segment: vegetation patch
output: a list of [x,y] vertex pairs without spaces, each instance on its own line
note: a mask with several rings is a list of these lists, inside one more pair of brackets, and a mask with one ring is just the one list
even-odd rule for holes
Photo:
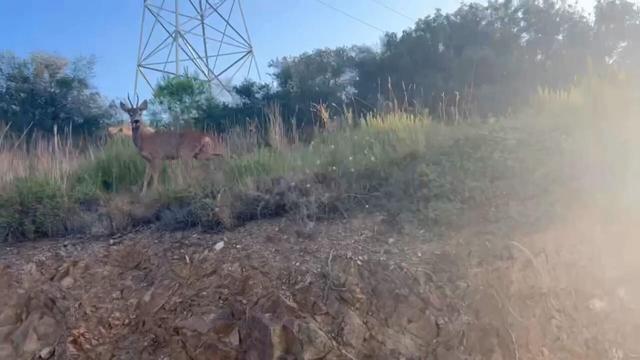
[[33,239],[64,234],[66,228],[65,223],[69,216],[69,206],[65,194],[64,188],[60,183],[44,178],[24,178],[16,181],[10,190],[0,194],[0,239],[7,240]]
[[87,162],[78,168],[71,176],[71,188],[78,189],[78,196],[86,195],[90,197],[95,195],[99,192],[112,192],[110,193],[129,191],[133,190],[135,186],[141,183],[144,175],[145,167],[144,161],[137,152],[130,139],[122,138],[124,139],[115,139],[109,142],[101,153],[96,156],[94,160]]

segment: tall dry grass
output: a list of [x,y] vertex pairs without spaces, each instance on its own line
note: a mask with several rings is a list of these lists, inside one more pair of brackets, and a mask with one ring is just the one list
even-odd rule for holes
[[17,179],[29,177],[45,178],[63,184],[67,184],[69,176],[80,164],[88,159],[92,159],[94,155],[99,149],[99,145],[88,139],[75,139],[68,134],[49,136],[38,133],[28,134],[24,133],[20,135],[12,134],[10,124],[0,123],[0,188]]
[[[563,139],[566,148],[572,152],[569,157],[571,161],[567,171],[585,175],[576,180],[576,186],[584,188],[589,198],[598,199],[604,204],[625,203],[636,211],[640,210],[638,206],[640,199],[640,189],[637,185],[640,174],[640,142],[637,137],[640,132],[640,86],[633,78],[621,73],[614,72],[605,76],[595,76],[584,79],[571,88],[563,91],[540,90],[537,96],[533,98],[529,111],[522,114],[526,118],[536,120],[530,122],[551,135],[560,135]],[[598,169],[589,172],[583,169]]]
[[[473,189],[485,189],[487,181],[498,181],[505,168],[517,165],[528,181],[518,182],[512,193],[521,193],[549,184],[551,178],[576,177],[574,183],[606,201],[612,201],[614,196],[627,199],[640,199],[635,179],[640,178],[640,162],[635,155],[640,151],[636,139],[640,101],[634,103],[632,91],[623,86],[624,82],[590,80],[564,92],[542,91],[532,102],[530,110],[492,124],[471,123],[448,126],[432,122],[428,115],[399,112],[380,113],[357,120],[349,113],[334,115],[322,104],[315,108],[321,123],[309,145],[298,141],[299,135],[287,128],[277,107],[267,108],[268,126],[262,134],[239,128],[226,135],[230,156],[222,162],[172,162],[164,168],[160,187],[152,196],[167,199],[207,200],[205,208],[215,207],[217,193],[223,188],[239,193],[255,193],[266,183],[274,179],[284,179],[292,183],[305,183],[316,177],[336,179],[341,188],[372,190],[374,180],[396,176],[403,171],[397,166],[407,159],[429,160],[418,177],[425,179],[425,198],[429,199],[426,211],[440,216],[442,211],[455,212],[462,200],[474,196],[479,203],[492,193]],[[59,220],[39,204],[46,198],[48,204],[77,206],[97,200],[104,204],[123,195],[137,201],[145,166],[130,139],[110,141],[104,146],[97,144],[82,146],[65,136],[58,138],[7,136],[6,128],[2,128],[0,142],[0,233],[50,234],[42,225],[24,225],[13,214],[19,211],[28,216],[39,213],[44,220],[35,223],[49,224],[51,219]],[[517,148],[519,143],[538,150],[524,152]],[[547,143],[562,146],[549,153]],[[15,210],[3,213],[2,206]],[[17,195],[3,197],[3,192]],[[600,171],[585,171],[581,169],[596,169]]]
[[[256,185],[266,180],[281,177],[292,179],[309,178],[319,173],[354,181],[362,171],[391,168],[397,160],[410,153],[423,151],[428,138],[436,140],[438,127],[427,119],[400,113],[380,117],[372,116],[366,121],[367,125],[356,128],[346,127],[339,131],[323,129],[311,144],[305,145],[297,141],[297,137],[288,130],[276,106],[268,110],[268,127],[265,134],[268,141],[263,145],[255,134],[247,133],[247,129],[236,129],[226,135],[230,154],[224,161],[203,162],[193,161],[176,161],[167,163],[161,175],[160,187],[153,196],[162,199],[206,198],[224,188],[237,192],[254,191]],[[28,138],[18,136],[6,137],[2,141],[3,159],[0,163],[3,190],[0,194],[0,232],[0,238],[12,237],[27,238],[56,234],[49,225],[60,222],[57,213],[96,203],[107,204],[113,199],[128,194],[130,199],[136,199],[144,176],[145,164],[129,138],[112,139],[103,146],[96,144],[81,146],[71,138],[32,136]],[[55,211],[40,204],[53,204]]]

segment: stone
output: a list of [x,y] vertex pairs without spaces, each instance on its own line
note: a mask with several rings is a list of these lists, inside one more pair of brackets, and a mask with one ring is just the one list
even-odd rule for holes
[[44,315],[34,325],[34,329],[39,339],[47,341],[54,341],[58,336],[61,330],[60,325],[56,320],[49,316]]
[[37,335],[33,329],[30,329],[27,334],[26,338],[24,340],[23,345],[19,348],[22,350],[23,354],[32,354],[39,350],[42,346],[42,345]]
[[18,358],[12,346],[8,344],[0,344],[0,359],[16,359]]
[[230,349],[227,349],[214,342],[205,342],[198,351],[196,351],[193,357],[189,357],[189,359],[198,360],[233,360],[238,358],[236,352]]
[[52,358],[55,353],[55,348],[50,346],[48,347],[46,347],[39,352],[38,355],[38,359],[43,360],[47,360],[51,358]]
[[15,307],[7,306],[6,306],[0,315],[0,327],[17,324],[19,321],[18,311]]
[[294,328],[295,324],[290,321],[280,321],[271,317],[270,315],[256,314],[252,314],[243,322],[240,331],[240,346],[242,353],[241,358],[249,360],[277,359],[288,358],[302,358],[302,345],[295,334]]
[[[11,340],[15,346],[19,349],[25,349],[27,341],[31,334],[35,337],[35,333],[33,332],[33,328],[34,324],[40,316],[40,313],[36,311],[31,313],[23,323],[16,329],[11,337]],[[37,346],[36,349],[33,349],[34,351],[39,349],[41,347]]]
[[225,341],[231,346],[235,348],[239,347],[240,341],[240,335],[239,330],[236,326],[229,335],[224,338]]
[[303,354],[303,359],[317,359],[326,358],[327,356],[334,348],[333,344],[330,338],[320,329],[318,325],[311,321],[298,321],[296,328],[296,333],[302,344]]
[[241,341],[240,345],[245,359],[249,360],[268,359],[277,359],[276,351],[278,351],[278,345],[274,343],[274,331],[274,326],[268,317],[253,314],[243,324],[241,328],[240,337]]
[[61,286],[66,289],[68,289],[72,287],[74,283],[73,277],[67,276],[60,281]]
[[221,241],[217,243],[216,244],[214,247],[215,251],[219,251],[223,249],[225,245],[224,241]]
[[152,314],[160,310],[169,299],[172,293],[172,284],[166,282],[161,284],[156,284],[144,294],[139,303],[140,309],[144,314]]
[[607,304],[605,301],[595,298],[594,298],[589,301],[588,306],[592,311],[597,312],[601,312],[607,308]]
[[177,327],[182,328],[187,330],[199,332],[203,334],[207,333],[211,328],[211,322],[207,321],[207,320],[200,316],[194,316],[190,318],[182,321],[179,321],[176,325]]
[[344,315],[342,323],[342,327],[344,340],[345,344],[352,346],[354,348],[359,348],[364,341],[367,334],[367,330],[365,325],[355,313],[349,310],[347,310]]
[[223,310],[214,316],[211,321],[211,330],[217,335],[221,337],[226,337],[230,335],[234,330],[237,330],[237,322],[234,318],[232,312],[229,310]]
[[16,327],[15,325],[8,325],[6,326],[0,326],[0,342],[5,340],[15,331]]
[[240,264],[239,263],[235,263],[229,267],[228,270],[230,274],[237,277],[241,277],[242,275],[242,268]]
[[442,348],[438,348],[436,351],[437,356],[435,357],[439,360],[459,360],[464,359],[459,355],[452,351],[448,351]]

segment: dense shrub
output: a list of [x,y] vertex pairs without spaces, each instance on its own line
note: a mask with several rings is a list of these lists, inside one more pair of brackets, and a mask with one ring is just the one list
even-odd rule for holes
[[134,186],[141,184],[144,176],[145,164],[143,160],[133,145],[130,139],[122,138],[124,139],[115,139],[109,142],[101,153],[97,155],[93,161],[90,161],[79,167],[75,172],[71,181],[71,186],[75,189],[78,196],[92,196],[99,192],[113,192],[128,191],[132,190]]
[[0,240],[25,239],[31,239],[54,236],[64,233],[66,219],[70,216],[63,186],[59,183],[45,178],[24,178],[15,181],[12,187],[0,195]]

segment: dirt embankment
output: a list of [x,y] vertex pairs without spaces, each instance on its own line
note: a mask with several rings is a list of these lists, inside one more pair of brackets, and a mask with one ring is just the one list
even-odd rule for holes
[[[223,233],[209,235],[200,231],[161,231],[187,228],[179,222],[133,232],[114,238],[93,237],[23,244],[13,247],[3,244],[0,254],[0,359],[327,359],[588,359],[635,359],[639,358],[640,295],[637,236],[640,231],[635,199],[621,201],[616,172],[579,170],[581,162],[561,160],[562,151],[551,155],[544,141],[558,140],[526,131],[511,141],[463,140],[412,171],[401,171],[388,192],[383,186],[376,203],[361,204],[369,213],[334,210],[335,217],[296,216],[318,212],[334,201],[307,195],[299,188],[274,186],[270,205],[281,218],[251,222]],[[347,192],[319,180],[319,193],[342,194]],[[281,204],[299,204],[295,211],[276,211]],[[244,223],[255,218],[234,215]],[[263,199],[256,208],[264,211]]]
[[1,358],[27,358],[52,346],[56,357],[201,359],[352,358],[413,358],[422,354],[435,354],[438,342],[449,343],[456,337],[453,324],[462,321],[459,304],[453,303],[452,287],[443,285],[456,279],[457,268],[447,252],[435,251],[436,245],[424,244],[418,247],[407,235],[390,233],[379,225],[381,218],[368,216],[349,221],[321,224],[307,232],[287,220],[256,223],[225,235],[143,232],[117,239],[117,244],[69,242],[65,245],[53,244],[43,252],[40,244],[6,251],[2,273],[3,291],[11,295],[3,299]]
[[[1,271],[0,358],[99,359],[633,359],[640,351],[635,338],[640,320],[640,289],[634,281],[640,270],[633,260],[638,222],[628,219],[602,222],[602,216],[580,214],[571,221],[523,238],[513,238],[498,225],[469,227],[445,241],[430,241],[426,232],[409,224],[390,224],[383,216],[363,215],[349,220],[319,223],[310,231],[286,219],[258,222],[225,234],[209,235],[196,232],[164,233],[147,230],[100,242],[35,243],[3,250]],[[603,246],[613,236],[618,246]]]

